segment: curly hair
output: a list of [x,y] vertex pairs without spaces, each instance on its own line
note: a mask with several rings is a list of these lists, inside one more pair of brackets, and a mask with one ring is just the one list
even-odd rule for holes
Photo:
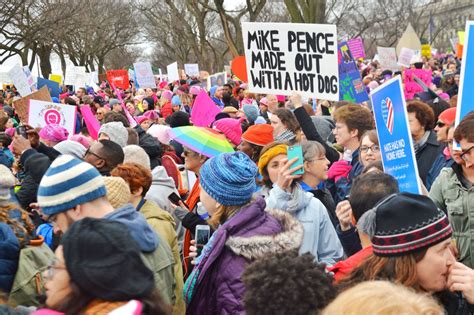
[[334,121],[346,124],[349,131],[358,130],[357,138],[361,140],[361,137],[365,132],[374,128],[374,123],[371,112],[367,109],[359,105],[352,104],[348,104],[341,107],[337,109],[334,113]]
[[336,297],[336,290],[332,284],[333,278],[325,272],[325,266],[315,262],[315,257],[309,253],[299,256],[296,250],[274,254],[258,260],[247,267],[242,277],[246,290],[244,297],[244,307],[248,315],[285,314],[297,315],[302,314],[314,314],[320,311]]
[[129,186],[132,193],[136,192],[140,187],[143,188],[142,195],[144,197],[150,188],[152,181],[152,176],[151,171],[140,165],[135,163],[125,163],[119,165],[111,171],[111,176],[121,177],[126,181]]
[[419,121],[420,125],[424,127],[425,130],[429,130],[433,129],[435,121],[435,117],[433,109],[427,104],[421,101],[415,100],[408,102],[407,107],[407,113],[415,113],[415,118]]

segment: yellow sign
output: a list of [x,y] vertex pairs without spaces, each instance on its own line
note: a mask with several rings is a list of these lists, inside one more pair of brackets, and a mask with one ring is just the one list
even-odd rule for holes
[[61,74],[50,74],[49,76],[49,80],[56,82],[60,85],[62,85],[62,83],[63,79]]
[[429,58],[427,59],[431,58],[432,54],[431,53],[431,46],[428,44],[423,44],[425,45],[421,45],[421,55],[424,57]]
[[463,31],[458,31],[459,44],[464,45],[465,36],[465,32]]

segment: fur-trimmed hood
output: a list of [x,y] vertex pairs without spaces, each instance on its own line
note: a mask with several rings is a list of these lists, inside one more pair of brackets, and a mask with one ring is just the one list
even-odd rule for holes
[[282,228],[282,232],[275,235],[259,235],[247,237],[243,236],[230,236],[225,244],[230,249],[237,255],[253,260],[261,258],[269,254],[277,253],[290,250],[299,249],[303,238],[303,228],[301,224],[288,213],[275,209],[266,209],[267,214],[268,213],[278,220]]

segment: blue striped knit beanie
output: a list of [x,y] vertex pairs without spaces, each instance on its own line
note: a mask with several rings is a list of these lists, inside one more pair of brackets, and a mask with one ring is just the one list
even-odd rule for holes
[[202,188],[214,199],[221,204],[231,206],[242,205],[248,202],[256,189],[256,182],[257,168],[254,162],[245,154],[241,152],[234,152],[232,153],[223,153],[208,160],[200,169],[200,183]]
[[61,155],[53,161],[43,177],[40,183],[38,191],[38,204],[44,214],[49,216],[58,213],[66,211],[86,202],[92,201],[106,195],[106,189],[101,175],[93,166],[87,163],[68,155]]

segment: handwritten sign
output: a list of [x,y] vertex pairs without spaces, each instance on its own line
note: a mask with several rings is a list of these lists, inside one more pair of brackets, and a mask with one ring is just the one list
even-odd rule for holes
[[152,69],[150,62],[140,62],[138,63],[134,63],[134,75],[136,79],[136,81],[140,87],[141,88],[156,88],[156,84]]
[[355,103],[361,103],[369,100],[369,98],[365,86],[362,82],[361,76],[356,63],[353,57],[350,49],[347,42],[341,42],[338,46],[338,54],[339,76],[340,82],[339,87],[340,95],[340,99],[348,101]]
[[397,63],[397,57],[395,48],[391,47],[377,47],[377,50],[379,58],[380,63],[384,69],[396,70],[400,69]]
[[275,23],[242,23],[242,29],[244,42],[249,90],[256,93],[290,95],[292,91],[298,91],[305,97],[314,97],[335,101],[339,100],[339,83],[337,51],[337,33],[335,25],[319,24]]
[[31,93],[33,91],[32,90],[28,81],[28,79],[24,72],[22,68],[19,64],[15,64],[8,72],[8,74],[12,82],[21,96],[25,96]]
[[172,82],[180,79],[179,75],[177,62],[173,62],[175,63],[170,64],[167,66],[167,70],[168,80]]
[[361,37],[355,37],[357,38],[350,39],[347,43],[354,59],[364,58],[366,57],[363,40]]
[[13,102],[13,106],[19,118],[22,123],[26,123],[28,120],[28,112],[29,100],[34,99],[32,100],[37,100],[49,102],[52,102],[52,100],[48,89],[45,85],[36,91],[20,99]]
[[197,64],[184,64],[184,67],[185,73],[191,77],[197,77],[199,74],[199,65]]

